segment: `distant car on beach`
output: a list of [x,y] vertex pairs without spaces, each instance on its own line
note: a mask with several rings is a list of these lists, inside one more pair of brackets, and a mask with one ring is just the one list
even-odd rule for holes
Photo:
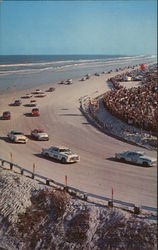
[[31,112],[32,116],[39,116],[40,114],[40,113],[38,108],[33,108],[32,110],[32,114]]
[[35,96],[35,97],[40,98],[45,97],[47,95],[45,93],[41,93],[36,95]]
[[46,89],[46,92],[51,92],[55,91],[55,88],[54,87],[50,87],[47,91]]
[[11,118],[11,112],[9,111],[5,111],[4,113],[3,111],[2,118],[4,120],[10,120]]
[[36,90],[31,93],[34,94],[38,94],[45,93],[41,90],[39,89],[36,89]]
[[72,163],[80,161],[80,157],[77,154],[73,153],[72,152],[70,149],[62,146],[53,146],[53,147],[42,149],[42,155],[61,161],[63,163]]
[[80,81],[86,81],[86,77],[83,77],[83,79],[82,77]]
[[21,100],[15,100],[13,104],[11,105],[14,106],[20,106],[22,104]]
[[124,151],[126,152],[117,153],[115,154],[115,158],[119,160],[129,162],[138,164],[142,165],[146,167],[150,167],[156,164],[157,160],[156,159],[152,157],[146,156],[144,152],[140,151]]
[[23,96],[20,98],[27,99],[28,99],[32,97],[32,95],[31,94],[27,94]]
[[47,133],[43,131],[45,130],[42,129],[35,129],[31,131],[31,136],[35,139],[39,141],[48,141],[49,139],[49,137]]
[[35,103],[27,103],[29,104],[25,104],[22,106],[29,107],[36,107],[37,104]]
[[24,134],[25,133],[14,131],[13,130],[9,132],[8,135],[9,140],[16,143],[26,143],[28,140]]
[[63,79],[60,83],[59,81],[59,84],[65,84],[65,81]]
[[93,74],[96,76],[100,76],[100,74],[98,73]]
[[67,81],[66,79],[66,83],[69,84],[67,85],[72,84],[72,79],[68,79]]

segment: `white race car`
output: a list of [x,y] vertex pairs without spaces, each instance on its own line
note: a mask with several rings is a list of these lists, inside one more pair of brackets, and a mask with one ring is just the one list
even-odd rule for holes
[[62,162],[63,163],[71,163],[80,161],[80,157],[76,154],[72,153],[72,151],[68,148],[62,146],[56,147],[55,146],[53,147],[42,149],[42,154],[47,157],[53,158]]
[[49,137],[47,133],[45,132],[43,131],[45,130],[39,129],[35,129],[31,131],[31,136],[37,140],[42,141],[48,141],[49,139]]
[[145,155],[144,152],[140,151],[124,151],[126,152],[117,153],[115,154],[115,158],[119,160],[130,162],[142,165],[146,167],[149,167],[155,165],[157,161],[156,158],[150,157]]
[[8,133],[8,137],[12,142],[21,143],[25,143],[29,140],[27,138],[22,132],[11,131]]

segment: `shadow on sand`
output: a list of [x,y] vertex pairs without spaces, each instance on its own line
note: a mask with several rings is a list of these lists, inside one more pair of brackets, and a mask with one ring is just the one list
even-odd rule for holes
[[146,167],[140,164],[136,163],[129,162],[121,160],[119,160],[113,157],[108,157],[110,158],[104,158],[107,160],[115,162],[119,162],[125,165],[140,166],[138,167],[149,168],[151,167]]

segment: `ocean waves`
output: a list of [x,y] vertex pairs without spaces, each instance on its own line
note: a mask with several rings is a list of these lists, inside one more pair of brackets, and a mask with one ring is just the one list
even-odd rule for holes
[[17,62],[17,60],[11,62],[7,63],[7,59],[3,65],[3,59],[0,65],[0,75],[21,74],[35,74],[45,71],[53,72],[66,69],[86,67],[101,66],[108,66],[118,64],[122,64],[139,60],[139,62],[142,58],[142,60],[153,59],[153,56],[145,56],[141,55],[141,56],[111,56],[105,56],[93,58],[92,56],[88,56],[83,59],[82,57],[76,56],[77,58],[74,56],[73,60],[66,57],[64,60],[60,60],[57,58],[48,58],[46,62],[45,60],[46,60],[43,55],[43,61],[41,56],[39,62],[35,55],[35,59],[30,62],[31,58],[29,59],[29,57],[26,63],[21,57],[21,62]]
[[0,75],[21,74],[19,75],[25,74],[23,75],[32,74],[37,74],[44,71],[46,72],[50,72],[63,71],[63,70],[80,68],[89,67],[95,67],[101,66],[107,68],[105,67],[110,67],[110,65],[116,65],[119,63],[120,65],[135,62],[142,60],[142,62],[146,61],[147,60],[153,60],[153,56],[146,56],[140,55],[142,56],[125,56],[119,57],[121,56],[113,57],[105,57],[107,56],[100,58],[87,58],[89,57],[83,59],[75,58],[77,59],[70,60],[66,58],[65,60],[58,60],[58,58],[51,61],[44,61],[44,57],[43,60],[38,62],[37,59],[35,61],[31,62],[22,62],[22,60],[21,59],[21,63],[16,63],[16,61],[13,63],[4,63],[6,64],[1,63],[0,66]]

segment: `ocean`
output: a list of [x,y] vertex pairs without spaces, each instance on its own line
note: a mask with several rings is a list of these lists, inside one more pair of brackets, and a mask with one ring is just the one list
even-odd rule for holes
[[51,83],[67,79],[68,78],[76,78],[81,77],[86,73],[93,74],[96,72],[100,73],[103,71],[114,70],[119,67],[133,66],[142,63],[147,63],[156,62],[156,57],[152,56],[134,56],[112,55],[16,55],[4,56],[0,55],[0,92],[18,89],[27,89],[28,87],[46,83]]

